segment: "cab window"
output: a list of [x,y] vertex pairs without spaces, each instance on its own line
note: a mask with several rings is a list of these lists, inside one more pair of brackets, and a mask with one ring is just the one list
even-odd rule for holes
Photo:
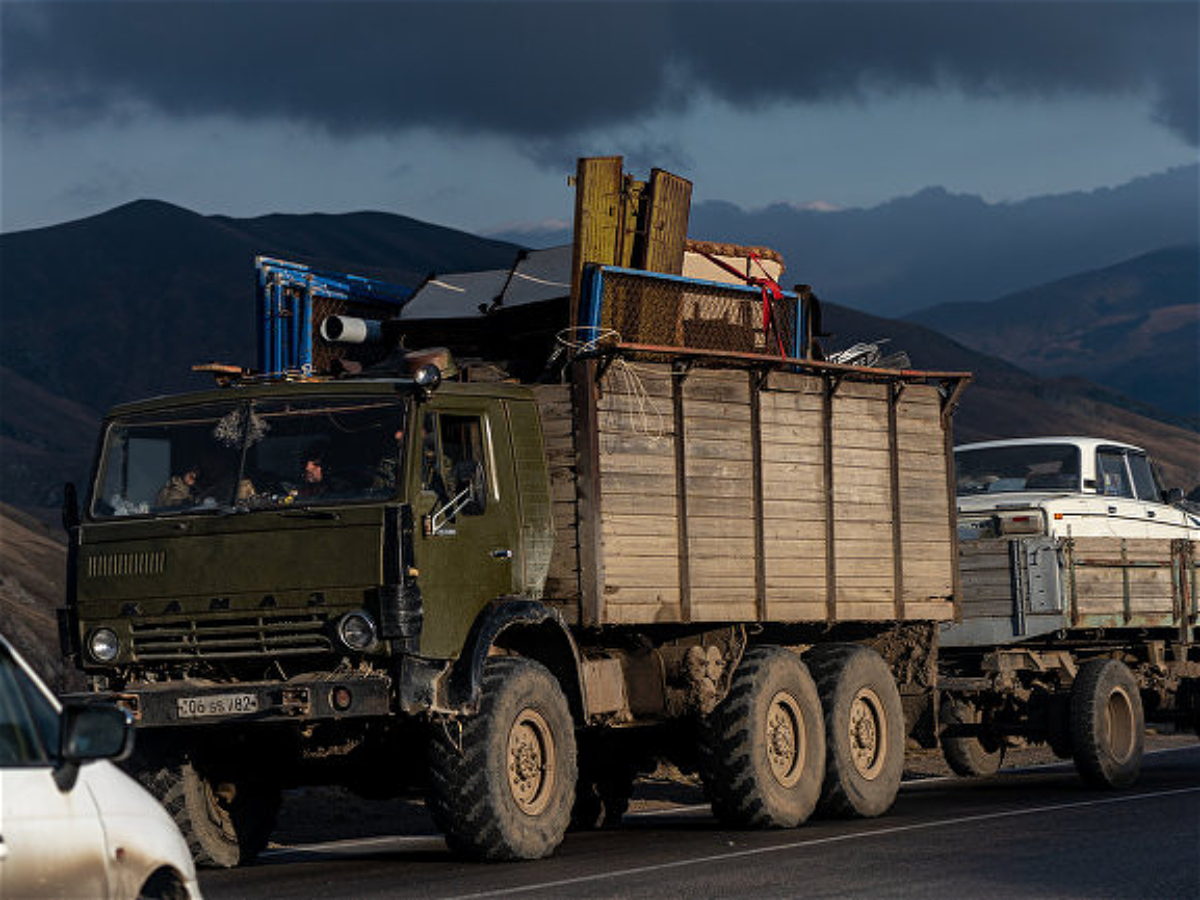
[[1137,495],[1140,500],[1155,502],[1161,502],[1161,496],[1148,459],[1144,454],[1130,453],[1127,458],[1134,485]]
[[259,401],[251,406],[252,419],[258,423],[259,434],[247,437],[244,463],[238,487],[238,501],[252,507],[285,503],[303,504],[378,499],[394,495],[403,446],[404,430],[403,408],[393,399],[370,400],[363,398]]
[[240,458],[241,404],[226,403],[135,416],[113,422],[106,433],[99,478],[92,505],[92,515],[100,517],[176,513],[230,505]]
[[421,489],[436,494],[438,507],[452,509],[451,515],[479,515],[485,512],[488,486],[484,432],[481,417],[429,412],[424,416],[422,441]]
[[1103,495],[1114,497],[1133,498],[1133,491],[1127,473],[1124,454],[1120,451],[1115,449],[1109,450],[1102,449],[1097,452],[1097,471],[1099,492]]

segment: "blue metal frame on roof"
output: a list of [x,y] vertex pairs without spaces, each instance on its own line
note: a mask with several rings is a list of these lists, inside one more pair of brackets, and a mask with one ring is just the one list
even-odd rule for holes
[[319,297],[394,306],[396,314],[416,293],[407,287],[354,274],[319,271],[303,264],[266,257],[256,257],[256,267],[259,370],[268,374],[297,372],[305,376],[312,374],[313,342],[313,299]]
[[[750,299],[761,299],[762,289],[751,285],[740,285],[615,266],[589,264],[584,269],[581,287],[581,300],[578,326],[591,332],[593,338],[599,335],[601,329],[604,281],[606,274],[616,274],[642,279],[744,294]],[[782,290],[783,302],[793,305],[795,313],[794,320],[796,324],[788,351],[791,357],[798,359],[804,358],[805,311],[796,292]]]

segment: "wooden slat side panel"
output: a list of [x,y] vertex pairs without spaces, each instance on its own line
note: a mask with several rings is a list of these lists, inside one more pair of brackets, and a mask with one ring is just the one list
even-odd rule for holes
[[836,577],[836,615],[839,620],[884,619],[893,618],[896,592],[892,538],[893,517],[889,451],[888,386],[881,384],[842,383],[832,399],[834,550]]
[[909,385],[901,392],[896,409],[898,461],[901,564],[906,604],[919,601],[909,599],[923,597],[933,603],[939,597],[945,618],[953,617],[952,598],[955,587],[955,543],[951,534],[955,523],[950,522],[946,446],[941,413],[941,397],[933,386]]
[[576,463],[575,432],[570,391],[568,385],[538,385],[532,389],[541,420],[550,485],[551,515],[554,526],[554,537],[544,594],[552,599],[568,621],[577,623],[580,614],[578,606],[580,598],[576,490]]
[[[754,479],[749,380],[743,372],[698,370],[690,372],[682,384],[682,402],[688,518],[688,550],[692,620],[756,619],[754,522],[753,515]],[[716,514],[702,512],[729,500],[751,514],[738,516],[720,510]],[[713,410],[719,407],[722,415],[714,417]]]
[[815,377],[773,372],[760,394],[763,497],[766,617],[776,621],[824,620],[826,608],[826,562],[825,485],[822,417],[822,381]]
[[[822,423],[824,378],[772,371],[757,391],[760,431],[758,469],[751,434],[751,386],[747,372],[693,368],[679,382],[679,408],[675,409],[669,366],[640,363],[618,374],[619,363],[605,374],[598,401],[599,475],[603,508],[599,530],[603,549],[605,622],[634,624],[653,621],[754,619],[762,612],[773,621],[822,620],[829,611],[838,619],[885,621],[894,619],[896,574],[902,577],[906,618],[949,619],[953,579],[941,410],[935,390],[912,384],[901,393],[895,425],[898,483],[893,491],[887,384],[842,381],[832,399],[832,517],[827,527],[824,429]],[[837,605],[826,607],[827,538],[832,532]],[[678,543],[685,532],[689,600],[681,606]],[[761,483],[761,569],[756,558],[756,485]],[[893,561],[893,521],[898,521],[904,550],[899,561]],[[679,508],[687,508],[686,531],[675,520]],[[683,453],[676,452],[676,420],[683,436]],[[569,514],[556,506],[556,522]],[[567,491],[553,489],[557,504]]]

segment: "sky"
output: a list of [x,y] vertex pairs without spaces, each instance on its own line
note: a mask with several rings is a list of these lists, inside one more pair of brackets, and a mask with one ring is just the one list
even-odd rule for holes
[[936,185],[996,202],[1114,185],[1198,160],[1200,3],[1133,0],[885,2],[602,2],[246,0],[72,0],[0,0],[0,230],[11,232],[81,218],[139,198],[162,199],[208,215],[382,210],[483,234],[562,225],[572,216],[568,179],[578,155],[623,155],[635,175],[662,167],[694,181],[693,202],[722,199],[751,210],[776,203],[823,209],[871,206]]

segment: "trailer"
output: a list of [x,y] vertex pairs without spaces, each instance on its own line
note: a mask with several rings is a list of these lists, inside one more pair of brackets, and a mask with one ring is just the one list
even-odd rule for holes
[[1060,437],[990,442],[957,448],[962,620],[941,627],[940,683],[944,753],[953,770],[964,775],[991,775],[1000,767],[1006,748],[1030,742],[1046,742],[1060,757],[1072,759],[1087,782],[1107,788],[1132,785],[1140,770],[1146,722],[1200,733],[1200,647],[1196,643],[1200,608],[1197,574],[1200,529],[1194,514],[1176,505],[1180,492],[1163,489],[1144,450],[1121,442],[1094,438]]

